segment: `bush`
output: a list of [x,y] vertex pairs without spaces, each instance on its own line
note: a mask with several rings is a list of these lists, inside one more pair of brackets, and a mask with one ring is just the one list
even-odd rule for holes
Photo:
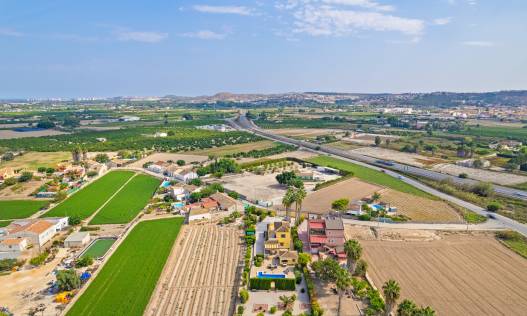
[[87,174],[87,176],[91,178],[92,177],[94,177],[98,175],[98,172],[94,171],[89,171]]
[[26,182],[32,179],[33,175],[33,173],[31,172],[23,172],[21,176],[18,178],[18,182]]
[[488,197],[493,195],[494,191],[492,184],[484,182],[481,182],[477,184],[473,186],[472,185],[471,191],[479,196]]
[[244,304],[248,301],[249,297],[249,293],[246,289],[242,289],[239,294],[241,303]]
[[489,203],[487,206],[487,210],[490,212],[496,212],[500,210],[502,206],[497,202],[494,201],[494,202]]
[[302,275],[301,271],[297,270],[294,271],[296,284],[300,284],[302,280]]
[[38,167],[37,170],[39,173],[45,173],[47,168],[45,167]]
[[251,278],[249,284],[250,290],[267,290],[271,289],[271,283],[274,282],[275,284],[275,288],[278,290],[294,291],[296,287],[296,280],[293,278],[274,279],[270,278]]
[[358,219],[362,221],[369,221],[371,220],[371,216],[368,214],[363,214],[359,216],[358,215]]
[[367,268],[368,266],[366,261],[361,259],[361,260],[358,261],[355,268],[354,275],[359,276],[364,276],[367,270]]
[[468,178],[468,174],[464,173],[460,173],[459,176],[459,178],[466,179],[464,178]]
[[269,311],[270,314],[275,314],[277,310],[277,307],[276,306],[272,306]]
[[244,311],[245,310],[243,305],[238,305],[237,312],[238,315],[243,315]]
[[2,259],[4,260],[0,260],[0,271],[7,271],[11,270],[15,267],[17,266],[21,266],[26,262],[22,261],[18,261],[15,259]]
[[49,255],[50,253],[47,251],[44,252],[37,256],[32,258],[29,262],[31,265],[38,266],[42,265],[45,261]]
[[183,166],[187,163],[185,161],[180,159],[181,160],[177,160],[177,162],[176,162],[178,166]]
[[71,226],[75,226],[80,224],[81,223],[81,219],[80,216],[76,215],[71,215],[68,220],[68,224]]
[[93,264],[93,258],[90,256],[85,256],[87,257],[82,257],[82,258],[77,260],[75,264],[76,269],[77,268],[80,268],[89,266]]

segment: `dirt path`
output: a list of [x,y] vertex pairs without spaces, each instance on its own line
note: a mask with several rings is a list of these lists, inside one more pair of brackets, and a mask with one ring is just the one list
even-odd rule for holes
[[241,248],[242,243],[239,230],[234,227],[219,227],[215,225],[202,225],[198,226],[184,226],[174,246],[157,285],[156,289],[146,310],[144,315],[198,315],[202,316],[215,315],[228,315],[233,313],[238,287],[238,271],[241,266],[242,256]]

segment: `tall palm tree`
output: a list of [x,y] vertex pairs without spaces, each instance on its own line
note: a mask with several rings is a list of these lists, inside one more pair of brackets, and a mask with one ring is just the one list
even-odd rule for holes
[[385,298],[386,303],[385,310],[385,316],[389,316],[397,300],[400,296],[400,287],[398,283],[394,280],[390,278],[383,286],[383,291]]
[[397,316],[411,316],[415,315],[417,308],[416,304],[412,301],[408,299],[404,299],[398,306],[397,309]]
[[284,207],[286,211],[286,218],[289,219],[290,214],[290,210],[291,206],[295,201],[295,192],[293,188],[289,187],[284,196],[282,200],[282,204]]
[[307,194],[304,188],[302,186],[301,188],[297,188],[294,195],[295,209],[296,218],[295,225],[297,225],[300,221],[300,214],[302,206],[302,203]]
[[350,273],[346,270],[342,268],[340,268],[337,273],[336,278],[336,282],[335,282],[337,289],[339,297],[338,306],[338,311],[337,315],[341,316],[340,315],[341,307],[341,301],[344,294],[352,285],[352,278]]
[[357,240],[347,240],[344,245],[344,250],[346,254],[347,260],[347,267],[351,274],[352,273],[353,273],[355,269],[355,265],[356,263],[360,258],[362,254],[362,248],[360,244]]

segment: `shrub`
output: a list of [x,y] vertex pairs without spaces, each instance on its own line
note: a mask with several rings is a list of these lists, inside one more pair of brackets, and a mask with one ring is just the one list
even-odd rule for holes
[[45,251],[37,256],[32,258],[29,263],[32,265],[37,266],[39,266],[43,264],[50,253],[47,251]]
[[275,282],[274,283],[277,290],[281,290],[294,291],[296,287],[296,280],[293,278],[274,279],[268,278],[251,278],[249,284],[250,290],[267,290],[271,289],[271,283]]
[[487,206],[487,210],[490,212],[496,212],[500,210],[502,206],[501,205],[501,204],[495,201],[490,203]]
[[360,276],[364,276],[367,270],[367,268],[368,266],[366,261],[361,259],[361,260],[358,261],[355,268],[354,275]]
[[89,171],[87,174],[87,176],[91,178],[92,177],[96,176],[99,174],[95,171]]
[[79,288],[81,283],[79,276],[76,274],[75,270],[71,269],[69,270],[64,270],[58,271],[56,275],[57,283],[58,287],[60,291],[71,291],[71,290]]
[[20,261],[15,260],[17,259],[2,259],[4,260],[0,260],[0,271],[7,271],[11,270],[15,267],[17,266],[21,266],[26,262],[22,260]]
[[185,165],[185,161],[180,159],[181,160],[177,160],[177,162],[176,162],[178,166],[182,166]]
[[272,314],[275,314],[277,310],[277,307],[276,306],[272,306],[269,311],[271,315]]
[[239,294],[241,303],[244,304],[248,301],[249,297],[249,293],[246,289],[242,289]]
[[466,179],[464,178],[468,178],[468,174],[464,173],[460,173],[459,176],[459,178]]
[[33,173],[31,172],[23,172],[21,176],[18,179],[19,182],[26,182],[32,179],[33,175]]
[[93,264],[93,258],[90,256],[86,256],[81,258],[76,261],[75,266],[76,268],[80,268],[89,266]]
[[81,223],[81,219],[80,216],[76,215],[71,215],[68,220],[68,224],[71,226],[75,226],[80,224]]
[[298,270],[296,270],[294,271],[296,284],[300,284],[302,280],[302,273]]
[[358,219],[362,221],[369,221],[371,220],[371,216],[368,214],[363,214],[359,216]]
[[484,182],[481,182],[477,184],[473,186],[472,185],[471,191],[476,194],[480,196],[487,197],[493,195],[494,191],[492,184]]
[[238,315],[243,315],[244,311],[245,310],[243,305],[238,305],[237,312]]

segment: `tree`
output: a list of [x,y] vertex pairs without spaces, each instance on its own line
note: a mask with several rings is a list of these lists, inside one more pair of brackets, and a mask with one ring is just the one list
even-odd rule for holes
[[383,286],[383,291],[386,303],[385,310],[385,316],[389,316],[397,300],[399,299],[400,295],[400,287],[398,283],[394,280],[390,278]]
[[388,138],[386,139],[385,140],[386,147],[388,147],[389,149],[391,142],[392,141]]
[[38,122],[37,124],[37,128],[46,129],[50,129],[55,127],[55,123],[48,119],[47,120],[43,120]]
[[417,307],[414,302],[408,299],[405,299],[398,305],[397,310],[397,316],[414,316],[417,310]]
[[286,185],[288,186],[292,185],[293,180],[298,178],[297,177],[296,174],[292,171],[285,171],[280,174],[279,173],[276,177],[277,182],[282,185]]
[[349,203],[349,199],[343,198],[342,198],[332,202],[332,209],[342,212],[342,211],[346,211],[348,208]]
[[501,204],[495,201],[493,201],[487,205],[487,211],[491,212],[495,212],[499,211],[502,207]]
[[13,153],[9,152],[5,153],[2,157],[2,160],[6,161],[10,161],[14,160],[15,157]]
[[381,196],[382,195],[378,192],[374,192],[374,194],[372,196],[372,201],[374,202],[380,200]]
[[239,294],[240,296],[240,300],[242,304],[244,304],[248,301],[249,297],[249,293],[246,289],[242,289],[243,290],[240,290]]
[[80,268],[89,266],[93,264],[93,258],[90,256],[84,256],[76,261],[75,266],[76,268]]
[[347,260],[347,265],[348,271],[354,272],[355,270],[355,264],[360,258],[362,254],[362,248],[360,244],[357,240],[355,240],[349,239],[351,240],[347,240],[344,244],[344,250],[346,254]]
[[367,270],[368,266],[367,262],[365,260],[361,259],[357,261],[353,275],[360,276],[364,276]]
[[295,199],[295,192],[294,188],[290,187],[289,187],[284,195],[284,196],[282,199],[282,204],[284,207],[286,211],[286,217],[289,218],[290,216],[289,212],[290,212],[291,205],[294,203]]
[[68,224],[71,226],[75,226],[80,224],[81,222],[81,217],[77,215],[71,215],[68,220]]
[[178,161],[176,162],[178,166],[184,166],[186,162],[184,161],[186,160],[178,159],[180,160],[176,160]]
[[435,312],[431,307],[427,306],[428,307],[421,307],[419,310],[418,308],[414,314],[414,316],[435,316]]
[[311,262],[311,258],[310,254],[306,253],[299,253],[298,256],[298,263],[301,267],[305,267]]
[[303,188],[299,188],[295,189],[294,198],[295,206],[295,210],[296,218],[295,223],[300,223],[300,216],[302,205],[302,203],[307,194],[304,188],[302,187]]
[[281,295],[279,298],[282,302],[286,310],[292,310],[294,303],[296,300],[296,295],[294,294],[290,296],[285,295]]
[[375,144],[377,147],[380,146],[380,145],[382,141],[380,136],[376,136],[374,140]]
[[336,278],[336,285],[339,297],[338,310],[337,316],[338,315],[340,315],[341,308],[341,304],[342,296],[344,295],[345,291],[349,289],[352,285],[352,279],[350,273],[346,270],[341,268],[338,272]]
[[483,161],[479,159],[475,159],[473,162],[472,166],[477,169],[479,169],[483,167]]
[[228,194],[228,196],[234,199],[239,199],[240,196],[239,193],[238,193],[234,191],[230,191]]
[[101,153],[102,154],[97,154],[95,158],[95,161],[101,163],[105,163],[110,161],[109,156],[107,154]]
[[57,284],[60,291],[70,291],[74,289],[76,289],[80,287],[81,281],[75,270],[71,269],[67,270],[61,270],[57,272],[56,277]]
[[24,171],[20,177],[19,175],[18,182],[26,182],[32,179],[34,173],[25,171],[25,173]]
[[315,273],[317,277],[324,281],[329,282],[335,282],[338,271],[341,268],[338,262],[332,258],[328,257],[328,258],[322,260],[318,260],[311,263],[311,267]]

